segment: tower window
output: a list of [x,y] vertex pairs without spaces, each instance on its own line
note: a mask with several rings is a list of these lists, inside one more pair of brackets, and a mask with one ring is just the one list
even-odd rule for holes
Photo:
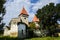
[[24,19],[26,19],[25,17]]

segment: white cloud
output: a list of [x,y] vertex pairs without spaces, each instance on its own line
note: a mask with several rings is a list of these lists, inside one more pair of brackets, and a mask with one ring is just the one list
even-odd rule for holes
[[58,3],[58,0],[40,0],[36,3],[35,4],[32,8],[33,11],[37,11],[40,7],[40,9],[44,6],[52,2],[56,4]]
[[31,22],[34,16],[34,13],[30,13],[29,16],[29,20],[28,18],[29,22]]

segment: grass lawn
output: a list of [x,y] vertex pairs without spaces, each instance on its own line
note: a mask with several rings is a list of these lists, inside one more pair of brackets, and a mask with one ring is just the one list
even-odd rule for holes
[[42,38],[39,37],[33,38],[21,39],[16,38],[6,37],[0,37],[0,40],[60,40],[60,37],[40,37]]
[[35,38],[25,39],[26,40],[60,40],[60,37],[45,37],[41,38],[37,37],[39,38]]

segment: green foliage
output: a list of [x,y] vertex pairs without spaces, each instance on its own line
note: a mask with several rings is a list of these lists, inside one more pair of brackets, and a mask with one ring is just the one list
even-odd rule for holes
[[5,7],[3,7],[5,2],[5,0],[0,0],[0,16],[1,14],[0,19],[0,35],[3,31],[3,27],[5,24],[6,23],[2,23],[3,17],[5,14]]
[[60,4],[57,4],[55,8],[55,10],[57,14],[56,15],[56,19],[59,19],[60,17]]
[[32,21],[29,25],[31,29],[34,29],[35,27],[35,23],[33,22]]
[[5,7],[3,7],[3,6],[5,2],[5,0],[0,0],[0,16],[2,13],[2,16],[0,18],[0,24],[2,19],[3,21],[3,17],[5,14]]
[[5,2],[5,0],[0,0],[0,16],[2,13],[2,16],[0,18],[0,24],[2,19],[3,21],[3,17],[5,14],[5,7],[3,7],[3,6]]
[[56,4],[56,6],[54,6],[54,3],[48,3],[50,4],[45,6],[41,8],[43,9],[38,9],[36,16],[40,19],[41,23],[43,26],[42,28],[44,29],[48,29],[50,31],[56,30],[55,29],[57,26],[57,20],[60,19],[60,4]]
[[5,2],[5,0],[0,0],[0,14],[5,12],[5,7],[4,9],[3,5]]

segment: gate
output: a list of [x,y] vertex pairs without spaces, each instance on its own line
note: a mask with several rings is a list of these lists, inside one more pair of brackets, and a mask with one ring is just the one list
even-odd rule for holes
[[19,38],[23,38],[26,37],[26,25],[24,24],[19,24],[18,27],[18,36]]

